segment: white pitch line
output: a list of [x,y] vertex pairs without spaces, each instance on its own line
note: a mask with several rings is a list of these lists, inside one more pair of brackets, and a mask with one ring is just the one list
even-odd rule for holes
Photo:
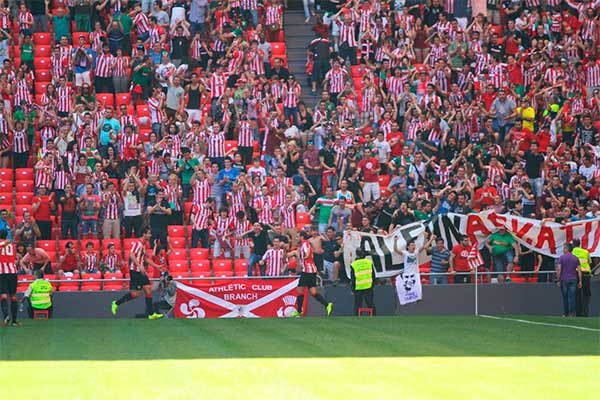
[[487,315],[481,315],[480,313],[479,317],[494,319],[501,320],[505,320],[522,323],[536,325],[549,326],[556,327],[569,328],[579,330],[589,331],[596,332],[600,332],[600,329],[597,329],[585,327],[569,325],[549,323],[532,321],[528,320],[509,318],[503,317],[499,317]]

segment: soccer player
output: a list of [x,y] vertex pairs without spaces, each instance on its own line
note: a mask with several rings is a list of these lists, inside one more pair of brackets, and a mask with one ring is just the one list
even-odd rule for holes
[[302,314],[302,310],[304,298],[304,288],[308,288],[309,293],[327,309],[327,317],[331,315],[333,307],[333,303],[328,303],[322,295],[316,289],[317,268],[314,261],[313,252],[313,248],[309,240],[311,236],[309,232],[303,229],[300,233],[301,244],[297,250],[288,253],[288,257],[296,255],[301,265],[301,271],[299,283],[297,289],[297,311],[291,315],[294,316],[298,316]]
[[[2,326],[6,326],[10,323],[14,326],[21,326],[17,321],[17,300],[16,296],[17,286],[17,271],[15,245],[7,238],[9,233],[5,230],[0,230],[0,305],[2,310],[3,316]],[[11,313],[8,312],[8,299],[9,295],[11,299]]]
[[126,294],[118,300],[112,302],[111,307],[112,314],[116,315],[117,310],[120,305],[137,297],[143,291],[145,297],[147,319],[155,320],[163,317],[164,315],[154,312],[152,288],[146,269],[146,265],[150,265],[156,268],[162,268],[151,260],[151,256],[147,255],[147,249],[148,243],[152,235],[150,228],[146,228],[143,232],[141,238],[133,243],[129,253],[130,285],[131,292]]

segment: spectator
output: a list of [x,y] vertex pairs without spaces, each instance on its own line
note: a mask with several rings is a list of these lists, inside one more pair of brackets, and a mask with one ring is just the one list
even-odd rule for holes
[[557,284],[561,289],[563,304],[563,317],[576,317],[576,306],[575,302],[577,289],[581,289],[581,271],[579,259],[571,253],[573,248],[572,244],[567,244],[564,249],[564,253],[559,257],[557,265]]
[[268,247],[271,243],[266,228],[263,224],[257,222],[253,224],[252,229],[243,233],[242,238],[248,237],[253,243],[252,252],[248,261],[248,270],[247,272],[248,276],[253,276],[254,266],[258,264],[260,271],[260,275],[265,277],[265,266],[259,264],[263,257],[267,251]]
[[79,197],[78,201],[81,212],[80,221],[81,219],[81,233],[83,239],[96,238],[98,233],[98,220],[99,214],[102,204],[101,199],[98,195],[94,194],[94,186],[90,183],[85,184],[85,192]]
[[70,241],[65,244],[65,249],[64,254],[60,256],[57,267],[57,274],[61,278],[74,275],[78,277],[80,272],[80,259],[75,249],[75,244]]
[[99,271],[100,263],[100,257],[98,253],[94,248],[94,244],[91,242],[87,242],[85,246],[85,251],[82,253],[80,258],[82,266],[82,272],[87,273],[96,273]]
[[463,236],[460,242],[452,248],[449,260],[450,274],[454,274],[454,283],[471,283],[471,268],[468,262],[468,258],[470,249],[470,241],[467,236]]
[[77,198],[74,193],[70,184],[65,184],[64,193],[58,198],[59,212],[61,219],[61,231],[62,239],[67,239],[70,233],[71,239],[77,239],[79,230],[78,227],[77,204]]
[[27,209],[23,209],[23,221],[17,225],[15,232],[15,237],[18,243],[22,243],[26,245],[33,245],[35,240],[36,239],[41,237],[41,232],[35,220]]
[[161,246],[167,246],[167,228],[169,220],[169,216],[173,213],[168,201],[165,199],[165,190],[161,188],[157,191],[155,199],[147,204],[147,212],[149,215],[149,224],[152,231],[151,243],[159,242]]
[[53,272],[51,261],[50,257],[43,249],[34,247],[33,244],[26,244],[26,251],[25,255],[21,258],[20,263],[20,267],[24,269],[30,275],[32,271],[41,270],[45,274],[52,274]]
[[32,209],[36,223],[40,231],[40,239],[45,240],[51,240],[52,234],[52,215],[54,212],[56,207],[54,193],[47,194],[47,187],[43,184],[38,187],[38,194],[32,199]]

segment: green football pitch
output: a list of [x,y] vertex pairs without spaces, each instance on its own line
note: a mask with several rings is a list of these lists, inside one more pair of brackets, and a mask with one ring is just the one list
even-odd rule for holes
[[[600,393],[600,318],[579,319],[519,317],[544,324],[535,325],[517,321],[470,317],[366,317],[362,318],[235,320],[71,320],[25,321],[21,328],[0,328],[0,399],[42,398],[51,400],[78,399],[255,399],[484,399],[544,398],[549,399],[597,399]],[[554,325],[568,325],[586,328],[576,329]]]

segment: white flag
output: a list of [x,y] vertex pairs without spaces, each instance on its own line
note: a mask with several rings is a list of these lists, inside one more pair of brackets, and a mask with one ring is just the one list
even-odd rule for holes
[[399,301],[401,305],[403,305],[416,302],[422,299],[422,289],[420,275],[418,265],[416,267],[405,269],[401,274],[396,277],[396,287]]

